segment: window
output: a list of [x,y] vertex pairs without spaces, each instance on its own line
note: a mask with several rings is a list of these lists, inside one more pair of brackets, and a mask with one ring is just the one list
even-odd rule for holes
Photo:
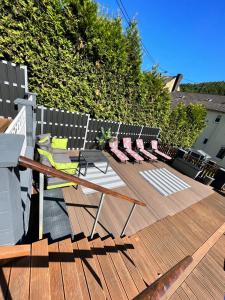
[[203,144],[206,144],[208,142],[208,138],[206,138],[203,140]]
[[221,148],[217,154],[216,157],[220,159],[223,159],[225,156],[225,147],[221,147]]
[[222,116],[221,115],[217,115],[216,119],[215,120],[216,123],[219,123]]

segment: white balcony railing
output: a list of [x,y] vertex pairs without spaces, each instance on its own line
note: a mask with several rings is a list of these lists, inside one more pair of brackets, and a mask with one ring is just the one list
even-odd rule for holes
[[26,107],[24,106],[19,112],[15,118],[5,132],[7,134],[17,134],[24,135],[24,139],[23,146],[21,150],[21,155],[23,155],[25,154],[27,142],[26,137]]

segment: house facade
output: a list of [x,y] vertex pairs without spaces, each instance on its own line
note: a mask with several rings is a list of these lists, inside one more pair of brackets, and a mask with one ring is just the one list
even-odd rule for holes
[[206,107],[207,111],[206,124],[207,124],[205,128],[201,133],[196,141],[193,146],[194,149],[202,150],[207,153],[212,157],[212,160],[216,161],[220,166],[225,167],[225,96],[214,95],[193,93],[175,92],[172,95],[172,103],[173,107],[177,105],[180,101],[187,105],[190,103],[201,103]]

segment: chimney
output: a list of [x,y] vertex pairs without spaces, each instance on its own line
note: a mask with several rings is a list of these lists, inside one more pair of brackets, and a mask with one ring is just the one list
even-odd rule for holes
[[172,90],[172,92],[180,90],[179,89],[180,83],[183,78],[183,75],[181,74],[177,74],[174,84]]

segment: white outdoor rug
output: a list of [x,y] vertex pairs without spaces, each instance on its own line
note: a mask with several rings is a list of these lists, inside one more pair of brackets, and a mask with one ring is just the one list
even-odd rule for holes
[[178,177],[176,176],[165,168],[161,168],[157,169],[149,170],[145,171],[141,171],[140,174],[158,191],[164,196],[168,196],[182,190],[189,188],[190,186]]
[[[95,167],[88,167],[86,176],[83,176],[84,172],[84,168],[81,168],[81,173],[79,177],[106,188],[111,189],[117,188],[126,185],[113,169],[112,169],[110,165],[106,174],[104,173],[106,169],[106,164],[105,162],[103,163],[95,163]],[[95,190],[91,189],[81,186],[82,189],[85,194],[89,194],[97,192]]]

